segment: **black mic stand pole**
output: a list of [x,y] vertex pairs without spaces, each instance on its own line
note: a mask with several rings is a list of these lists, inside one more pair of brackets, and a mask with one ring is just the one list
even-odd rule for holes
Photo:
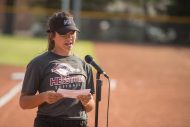
[[98,127],[98,117],[99,103],[101,100],[101,94],[102,80],[100,78],[100,74],[102,73],[98,72],[97,71],[96,78],[96,99],[95,112],[95,127]]

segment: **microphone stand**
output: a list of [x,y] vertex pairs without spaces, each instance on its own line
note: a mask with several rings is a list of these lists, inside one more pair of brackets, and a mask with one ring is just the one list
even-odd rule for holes
[[96,78],[96,99],[95,112],[95,127],[98,127],[98,117],[99,103],[101,100],[101,94],[102,80],[100,78],[100,74],[102,73],[98,72],[97,71]]

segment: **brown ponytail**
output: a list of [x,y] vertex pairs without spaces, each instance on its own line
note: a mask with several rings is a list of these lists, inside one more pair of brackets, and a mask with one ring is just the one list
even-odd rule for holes
[[55,43],[53,39],[55,35],[55,32],[49,32],[48,35],[48,51],[50,51],[55,47]]

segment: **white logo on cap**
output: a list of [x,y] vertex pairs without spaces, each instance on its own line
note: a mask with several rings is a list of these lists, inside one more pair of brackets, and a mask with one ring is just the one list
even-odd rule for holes
[[64,25],[69,25],[73,22],[71,20],[67,19],[68,20],[64,20]]

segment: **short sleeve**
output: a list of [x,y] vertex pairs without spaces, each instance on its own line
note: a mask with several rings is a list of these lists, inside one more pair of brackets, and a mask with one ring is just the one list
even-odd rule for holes
[[37,91],[39,86],[41,77],[40,74],[40,68],[36,61],[31,61],[27,66],[25,75],[22,88],[22,93],[31,94],[33,95],[36,94]]

